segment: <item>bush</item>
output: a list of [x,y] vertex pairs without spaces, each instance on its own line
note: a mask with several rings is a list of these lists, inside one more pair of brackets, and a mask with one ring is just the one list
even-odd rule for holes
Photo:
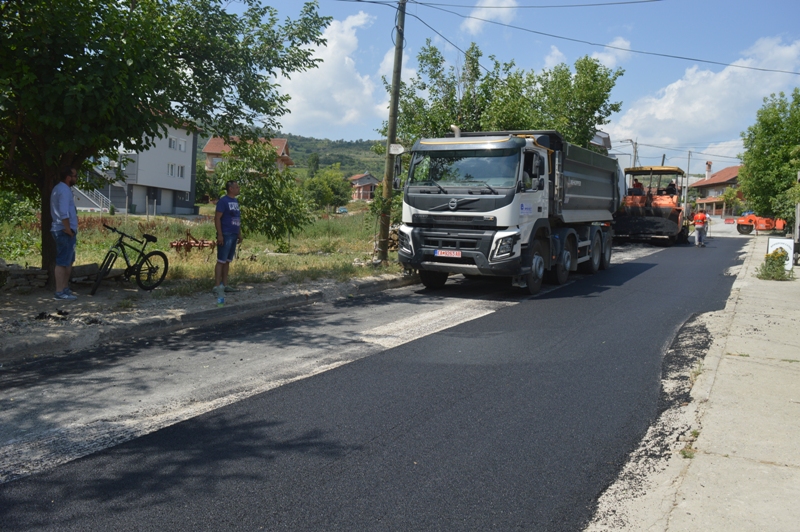
[[788,258],[788,254],[784,249],[780,248],[773,252],[765,255],[765,262],[758,268],[756,275],[759,279],[766,280],[774,280],[783,281],[793,279],[793,270],[785,271],[785,264]]

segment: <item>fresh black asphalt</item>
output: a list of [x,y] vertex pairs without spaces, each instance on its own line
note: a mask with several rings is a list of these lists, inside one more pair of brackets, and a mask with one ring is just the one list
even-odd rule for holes
[[[598,496],[610,483],[657,413],[662,355],[682,324],[692,315],[723,308],[735,278],[723,273],[736,263],[743,239],[714,239],[705,250],[682,245],[582,278],[560,289],[401,346],[225,407],[41,474],[0,485],[0,530],[580,530],[591,516]],[[467,283],[463,288],[447,287],[435,297],[458,297],[471,289]],[[241,329],[265,327],[252,320]]]

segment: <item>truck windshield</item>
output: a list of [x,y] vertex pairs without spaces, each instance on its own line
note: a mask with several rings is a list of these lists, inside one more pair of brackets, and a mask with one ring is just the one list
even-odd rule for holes
[[516,182],[520,153],[517,148],[502,150],[473,150],[430,152],[418,152],[412,160],[410,171],[410,186],[441,186],[445,187],[474,186],[501,188],[513,187]]

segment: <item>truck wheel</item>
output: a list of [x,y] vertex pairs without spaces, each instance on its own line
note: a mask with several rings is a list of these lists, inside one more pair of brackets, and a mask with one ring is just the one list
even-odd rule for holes
[[600,270],[606,270],[611,267],[612,247],[612,239],[608,238],[604,244],[600,264]]
[[737,224],[737,232],[743,235],[750,235],[753,230],[753,225],[743,224]]
[[542,244],[539,240],[534,240],[532,248],[532,271],[525,276],[527,292],[531,295],[536,295],[540,291],[545,271],[544,267],[543,250],[544,248]]
[[602,249],[602,245],[599,231],[595,233],[594,237],[592,239],[590,260],[584,262],[580,264],[580,269],[583,273],[592,274],[596,273],[600,268]]
[[551,284],[562,285],[567,282],[572,260],[572,253],[568,250],[564,250],[562,253],[561,259],[558,263],[554,264],[548,272],[546,279]]
[[421,270],[419,272],[420,279],[422,283],[426,288],[431,290],[440,289],[445,285],[448,277],[448,273],[435,271]]

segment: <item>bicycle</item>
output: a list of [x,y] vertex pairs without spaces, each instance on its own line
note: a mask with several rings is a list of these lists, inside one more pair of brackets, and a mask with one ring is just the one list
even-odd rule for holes
[[[157,242],[157,237],[147,234],[143,235],[144,241],[124,233],[113,227],[103,224],[105,228],[120,235],[117,240],[108,251],[100,267],[90,293],[94,295],[104,278],[111,270],[117,258],[121,255],[127,266],[123,274],[127,280],[135,276],[137,285],[144,290],[152,290],[159,286],[166,276],[168,268],[168,259],[164,253],[156,250],[145,254],[146,244]],[[136,253],[136,260],[131,263],[126,248]],[[125,241],[126,238],[142,245],[140,249]]]

